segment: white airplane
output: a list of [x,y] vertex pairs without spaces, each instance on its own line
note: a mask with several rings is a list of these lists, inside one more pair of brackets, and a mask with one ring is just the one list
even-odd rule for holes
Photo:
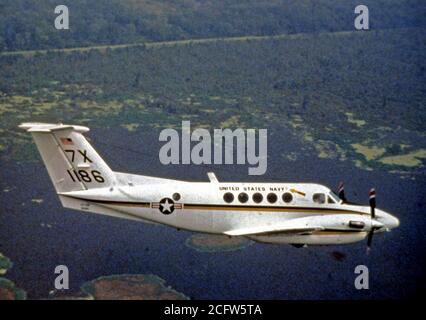
[[33,123],[24,123],[19,126],[32,134],[63,207],[84,211],[140,221],[164,224],[175,228],[207,233],[246,237],[256,241],[267,243],[286,243],[294,246],[344,244],[356,242],[368,237],[368,247],[370,247],[373,234],[393,229],[399,225],[399,219],[384,211],[375,208],[375,193],[373,188],[370,192],[370,206],[355,205],[344,200],[343,186],[341,184],[338,196],[325,186],[311,183],[241,183],[219,182],[213,173],[208,173],[209,182],[190,182],[117,172],[112,171],[83,135],[89,128],[76,125]]

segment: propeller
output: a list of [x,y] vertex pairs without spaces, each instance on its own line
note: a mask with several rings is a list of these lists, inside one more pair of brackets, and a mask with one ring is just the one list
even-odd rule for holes
[[371,218],[375,218],[375,214],[376,200],[376,192],[374,188],[371,188],[369,194],[369,202],[371,210]]
[[344,202],[346,202],[345,194],[344,189],[344,183],[342,182],[339,183],[338,191],[338,195],[340,199]]
[[374,219],[375,217],[376,197],[376,192],[374,188],[371,188],[369,192],[369,203],[371,211],[371,221],[372,223],[370,232],[368,233],[367,244],[367,250],[369,251],[371,248],[374,232],[377,228],[378,230],[380,228],[374,225],[376,224]]

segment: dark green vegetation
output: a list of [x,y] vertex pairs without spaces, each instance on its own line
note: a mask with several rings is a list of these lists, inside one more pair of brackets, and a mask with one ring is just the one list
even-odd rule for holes
[[[26,55],[0,56],[0,113],[2,120],[0,147],[4,159],[27,159],[28,145],[20,143],[31,138],[15,129],[21,121],[59,121],[97,126],[121,126],[130,130],[153,127],[179,127],[183,119],[191,119],[193,127],[202,126],[207,128],[238,127],[268,128],[272,144],[279,143],[282,147],[282,156],[294,161],[304,153],[315,153],[318,157],[352,161],[355,165],[368,169],[380,166],[399,173],[423,173],[426,154],[424,126],[426,119],[425,104],[425,30],[420,28],[360,32],[345,32],[290,36],[255,38],[251,37],[195,43],[188,41],[166,44],[71,52],[51,52]],[[303,149],[287,150],[285,144],[286,138],[279,134],[285,128],[305,143]]]
[[0,253],[0,275],[1,275],[5,274],[7,270],[11,268],[13,264],[12,263],[9,258],[5,257],[4,255]]
[[[356,0],[251,0],[247,1],[233,0],[222,1],[206,0],[81,0],[64,1],[44,0],[39,1],[23,0],[7,0],[0,3],[0,51],[75,47],[99,44],[113,44],[150,41],[255,35],[265,35],[329,31],[353,30],[354,6],[361,4]],[[425,7],[420,0],[366,0],[361,3],[368,6],[372,15],[372,27],[376,29],[424,26]],[[53,23],[55,18],[54,9],[59,4],[67,5],[70,11],[70,30],[62,32],[55,30]]]
[[[287,128],[305,144],[303,149],[282,151],[282,156],[294,161],[304,153],[315,153],[318,157],[353,161],[355,165],[367,169],[381,166],[398,173],[423,173],[426,145],[424,137],[425,110],[425,30],[422,26],[424,6],[418,1],[368,1],[372,31],[352,32],[356,1],[242,1],[230,0],[222,3],[210,1],[74,1],[68,4],[71,14],[71,31],[57,31],[53,27],[55,1],[42,1],[35,4],[30,1],[18,0],[0,4],[0,48],[6,50],[74,47],[96,45],[85,49],[18,53],[0,55],[0,114],[2,121],[0,132],[0,152],[4,159],[29,159],[35,148],[20,148],[29,137],[15,129],[20,122],[29,120],[75,122],[95,126],[122,126],[130,131],[152,127],[178,127],[183,119],[192,119],[193,126],[234,128],[241,127],[268,128],[272,139],[283,143],[282,129]],[[125,45],[111,48],[98,46],[120,44]],[[171,42],[151,42],[176,39]]]
[[26,299],[26,293],[24,290],[20,289],[15,286],[14,282],[8,279],[3,277],[7,272],[13,265],[9,258],[5,257],[1,252],[0,254],[0,300],[22,300]]

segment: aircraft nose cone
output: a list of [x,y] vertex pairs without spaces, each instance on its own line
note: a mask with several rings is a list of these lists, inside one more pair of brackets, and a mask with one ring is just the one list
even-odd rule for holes
[[389,216],[389,222],[386,223],[386,226],[390,229],[397,228],[400,224],[399,219],[394,216],[390,215],[389,214],[390,218]]
[[386,229],[391,230],[397,228],[399,225],[399,219],[396,217],[388,213],[385,213],[383,221],[383,225],[384,224]]
[[390,230],[396,228],[400,225],[400,223],[399,219],[392,215],[388,213],[382,211],[380,215],[381,217],[380,221],[381,221],[386,229]]

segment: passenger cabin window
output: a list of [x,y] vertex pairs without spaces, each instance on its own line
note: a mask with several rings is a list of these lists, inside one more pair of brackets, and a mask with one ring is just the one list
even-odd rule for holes
[[173,197],[173,200],[178,201],[181,199],[181,195],[178,193],[174,193],[172,197]]
[[283,194],[282,197],[283,201],[286,203],[290,203],[293,199],[293,197],[291,193],[287,192]]
[[253,194],[252,198],[255,203],[259,203],[262,202],[263,198],[263,195],[260,193],[256,193],[254,194]]
[[249,198],[248,194],[243,192],[242,194],[241,192],[238,196],[238,200],[242,203],[246,203],[247,202]]
[[315,193],[313,196],[313,202],[320,204],[324,204],[326,199],[324,193]]
[[274,193],[270,193],[267,195],[267,199],[269,203],[275,203],[277,200],[277,195]]
[[224,201],[228,203],[229,203],[233,202],[234,198],[234,195],[232,193],[228,192],[224,194],[223,197]]

